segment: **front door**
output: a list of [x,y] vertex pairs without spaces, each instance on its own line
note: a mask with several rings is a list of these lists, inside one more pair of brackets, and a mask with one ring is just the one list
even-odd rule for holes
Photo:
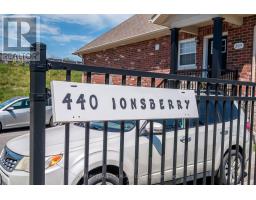
[[[226,69],[227,53],[227,36],[223,36],[222,39],[222,65],[221,69],[223,70]],[[211,71],[212,67],[212,63],[213,47],[213,38],[212,38],[208,40],[208,70]]]

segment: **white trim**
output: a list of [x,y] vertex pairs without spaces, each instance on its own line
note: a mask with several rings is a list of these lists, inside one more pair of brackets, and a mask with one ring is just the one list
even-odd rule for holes
[[[208,69],[208,40],[212,38],[213,38],[213,34],[205,36],[204,35],[203,44],[203,64],[202,69]],[[227,36],[228,34],[228,32],[224,32],[223,31],[222,36]]]
[[[177,70],[192,69],[196,69],[196,63],[191,65],[180,65],[180,44],[183,43],[194,41],[196,42],[196,38],[195,37],[193,38],[186,39],[182,40],[179,40],[178,47],[178,68]],[[197,45],[196,43],[195,54],[195,63],[196,61],[196,56],[197,52],[196,51]],[[186,54],[181,54],[184,55]]]
[[256,55],[256,24],[254,27],[253,42],[253,52],[252,61],[252,65],[251,74],[252,72],[251,76],[252,82],[255,82],[255,78],[256,68],[255,70],[256,66],[256,57],[255,59]]

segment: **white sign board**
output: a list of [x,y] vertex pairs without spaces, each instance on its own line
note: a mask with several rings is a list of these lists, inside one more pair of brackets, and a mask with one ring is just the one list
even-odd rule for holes
[[53,117],[55,122],[67,122],[90,121],[126,120],[147,119],[159,119],[182,118],[198,118],[198,111],[194,90],[182,90],[176,89],[154,88],[126,86],[95,84],[78,83],[58,81],[51,81],[53,112]]

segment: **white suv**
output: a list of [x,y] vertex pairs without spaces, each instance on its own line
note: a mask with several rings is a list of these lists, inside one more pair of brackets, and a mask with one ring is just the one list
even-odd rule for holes
[[[8,142],[1,154],[0,165],[0,178],[2,184],[29,184],[29,135],[27,134],[16,138]],[[230,120],[233,121],[232,145],[231,158],[232,166],[234,166],[236,153],[235,149],[236,145],[238,109],[235,102],[233,109],[233,119],[229,117],[231,111],[230,102],[227,102],[225,110],[225,119],[222,119],[222,102],[219,102],[217,111],[217,119],[215,168],[216,170],[215,175],[219,174],[221,159],[223,159],[224,176],[220,183],[225,184],[227,181],[227,173],[229,141]],[[63,184],[64,176],[64,161],[63,157],[64,147],[64,138],[65,130],[64,126],[46,129],[46,147],[45,168],[46,184]],[[83,122],[78,124],[71,124],[70,129],[69,177],[69,184],[78,184],[83,183],[85,130]],[[214,125],[214,105],[213,100],[209,102],[208,116],[206,118],[205,105],[203,98],[198,108],[199,113],[198,163],[197,164],[198,174],[203,174],[204,152],[205,128],[206,119],[208,118],[207,175],[211,175]],[[103,122],[91,122],[90,131],[89,162],[89,184],[101,184],[103,141]],[[118,184],[118,174],[120,143],[120,122],[113,121],[108,123],[107,162],[107,184]],[[135,121],[125,121],[124,156],[124,162],[125,184],[134,184],[135,136]],[[147,121],[140,121],[141,126],[139,142],[139,159],[138,184],[147,184],[148,170],[149,126],[146,125]],[[153,123],[155,132],[153,137],[152,178],[152,184],[156,184],[160,182],[162,132],[162,120],[157,120]],[[173,161],[174,127],[174,119],[167,120],[165,167],[165,181],[172,181]],[[177,151],[176,179],[183,179],[184,162],[185,130],[185,120],[180,119],[179,123]],[[194,166],[195,130],[195,119],[190,119],[188,145],[187,175],[192,177]],[[249,132],[247,132],[246,143],[246,150],[243,149],[244,121],[244,114],[241,110],[240,121],[241,123],[240,128],[238,160],[238,183],[241,179],[241,167],[243,152],[246,151],[246,162],[248,158]],[[224,155],[221,155],[221,141],[223,133],[225,138],[224,147]],[[234,168],[231,166],[231,183],[234,183]],[[225,120],[225,131],[222,133],[222,120]]]

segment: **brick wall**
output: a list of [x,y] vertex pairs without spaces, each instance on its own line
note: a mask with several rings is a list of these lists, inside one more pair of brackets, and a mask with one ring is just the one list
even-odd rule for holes
[[[87,65],[98,66],[103,66],[108,67],[130,69],[146,71],[159,70],[169,68],[170,62],[170,36],[168,35],[166,36],[150,40],[140,42],[123,46],[94,53],[91,53],[84,56],[84,61]],[[186,39],[192,37],[192,34],[180,33],[180,39]],[[155,45],[159,43],[160,47],[159,50],[155,50]]]
[[[243,26],[236,26],[231,24],[225,23],[223,27],[223,32],[227,32],[227,69],[234,69],[239,71],[239,80],[247,81],[251,81],[251,65],[252,61],[253,41],[253,31],[256,24],[256,15],[252,16],[246,17],[243,20]],[[205,36],[213,34],[213,26],[206,26],[204,27],[200,27],[199,30],[197,40],[198,38],[197,53],[197,66],[200,68],[203,64],[203,41]],[[244,48],[239,50],[234,50],[234,44],[238,42],[244,42]]]
[[[170,37],[168,34],[167,36],[140,42],[98,52],[88,54],[84,56],[84,61],[87,65],[129,69],[133,70],[152,71],[162,71],[165,73],[169,73],[170,57]],[[223,26],[223,32],[228,32],[227,55],[227,68],[239,70],[239,79],[250,81],[251,77],[252,47],[253,49],[253,30],[256,23],[256,14],[255,16],[245,17],[242,26],[236,26],[225,22]],[[203,53],[204,37],[212,34],[214,28],[210,25],[198,28],[197,44],[196,65],[199,70],[203,65]],[[237,42],[244,42],[244,48],[240,50],[235,50],[233,45]],[[180,33],[180,40],[195,37],[194,35],[184,33]],[[104,79],[95,77],[95,82],[101,82]],[[159,51],[155,50],[155,43],[160,45]],[[120,79],[116,83],[120,83]],[[113,77],[113,84],[115,81]]]
[[[256,24],[256,16],[251,16],[249,17],[245,17],[243,21],[243,26],[239,27],[229,27],[228,34],[228,46],[227,63],[228,67],[239,70],[240,78],[240,80],[251,80],[251,65],[252,61],[253,45],[253,33],[254,27]],[[233,45],[237,42],[243,42],[244,44],[244,48],[240,50],[234,50]]]
[[[89,54],[84,57],[84,62],[89,65],[110,67],[117,68],[133,69],[146,71],[165,68],[169,65],[169,52],[170,47],[169,36],[159,38],[145,41],[137,43],[106,50],[104,51]],[[155,50],[155,44],[159,44],[161,49]]]

